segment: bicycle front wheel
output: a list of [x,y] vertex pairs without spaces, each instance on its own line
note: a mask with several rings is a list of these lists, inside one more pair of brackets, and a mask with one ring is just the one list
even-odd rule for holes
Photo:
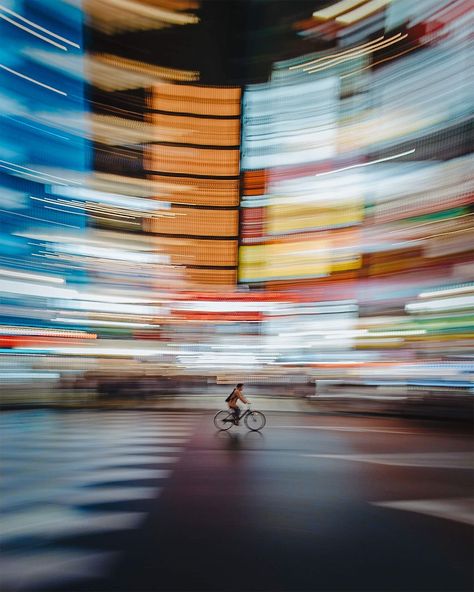
[[233,414],[227,411],[223,410],[217,413],[214,418],[214,424],[218,430],[227,430],[231,428],[233,424]]
[[263,413],[256,411],[251,411],[244,417],[245,424],[248,429],[252,431],[259,431],[264,427],[266,423],[266,419]]

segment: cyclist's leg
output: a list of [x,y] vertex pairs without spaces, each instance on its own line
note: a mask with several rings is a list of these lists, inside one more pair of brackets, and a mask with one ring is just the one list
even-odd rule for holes
[[237,424],[239,422],[240,414],[240,409],[237,405],[233,410],[234,414],[234,419]]

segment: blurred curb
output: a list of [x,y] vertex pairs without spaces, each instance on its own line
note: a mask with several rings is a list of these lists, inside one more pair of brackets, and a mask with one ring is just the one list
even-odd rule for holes
[[[252,407],[267,412],[296,413],[305,413],[327,415],[363,415],[394,416],[412,418],[473,422],[473,397],[425,398],[406,398],[402,400],[387,398],[383,399],[366,397],[342,396],[335,398],[320,396],[306,398],[267,396],[251,396]],[[0,402],[0,410],[52,409],[75,410],[83,409],[114,410],[168,411],[199,412],[215,412],[226,407],[223,395],[166,395],[138,398],[100,398],[95,391],[63,391],[53,393],[28,393],[28,396],[20,396],[16,393],[3,393]]]

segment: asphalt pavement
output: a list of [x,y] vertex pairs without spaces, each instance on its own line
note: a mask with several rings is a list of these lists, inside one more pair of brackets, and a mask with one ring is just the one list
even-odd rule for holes
[[465,425],[402,419],[269,413],[262,433],[250,432],[242,425],[227,432],[216,432],[209,412],[192,413],[129,411],[44,411],[3,412],[2,454],[7,476],[0,505],[8,526],[2,536],[3,590],[123,591],[414,591],[469,591],[473,590],[474,510],[472,435]]

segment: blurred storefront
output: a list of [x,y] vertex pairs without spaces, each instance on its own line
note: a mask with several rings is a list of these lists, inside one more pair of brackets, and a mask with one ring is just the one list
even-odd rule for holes
[[2,133],[0,171],[2,210],[2,361],[6,386],[28,392],[36,378],[44,377],[45,392],[87,385],[93,390],[107,383],[117,390],[117,376],[132,386],[143,380],[148,392],[162,393],[240,380],[271,389],[272,383],[289,395],[389,394],[472,393],[474,279],[472,204],[472,107],[468,77],[470,18],[467,1],[383,2],[198,2],[194,0],[84,1],[82,11],[68,0],[54,3],[24,0],[0,11],[8,42],[2,52]]

